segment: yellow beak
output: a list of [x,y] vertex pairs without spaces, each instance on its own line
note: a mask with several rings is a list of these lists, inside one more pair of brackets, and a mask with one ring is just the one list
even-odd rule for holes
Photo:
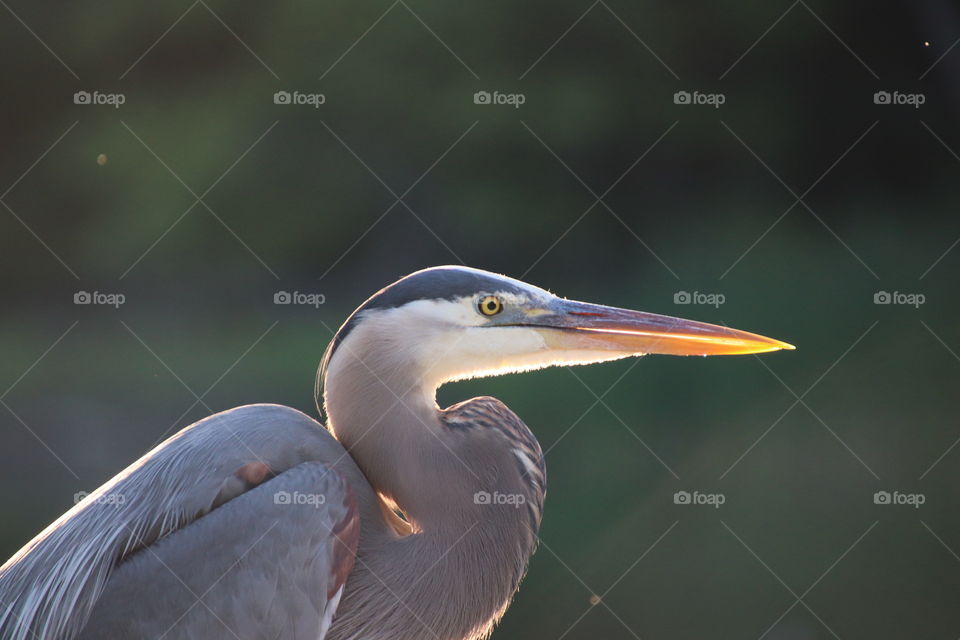
[[716,325],[668,316],[566,300],[561,300],[555,312],[533,317],[524,325],[556,330],[566,335],[557,337],[567,349],[574,346],[569,342],[576,342],[576,348],[614,351],[634,354],[707,355],[737,355],[796,349],[793,345],[757,334]]

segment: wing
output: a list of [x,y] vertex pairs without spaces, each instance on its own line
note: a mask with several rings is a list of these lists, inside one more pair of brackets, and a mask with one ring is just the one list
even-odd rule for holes
[[[317,552],[314,569],[337,569],[346,576],[342,566],[330,559],[339,538],[327,532],[339,525],[352,532],[350,520],[342,520],[347,490],[318,506],[316,513],[305,510],[279,510],[280,504],[269,506],[274,492],[293,490],[320,493],[304,485],[322,475],[321,484],[332,492],[345,484],[315,462],[324,462],[345,474],[361,501],[368,499],[369,487],[344,450],[316,421],[293,409],[276,405],[249,405],[211,416],[180,431],[113,478],[44,530],[0,568],[0,636],[5,640],[36,638],[73,639],[84,628],[106,591],[116,595],[109,601],[128,608],[124,593],[110,591],[113,575],[131,590],[139,575],[148,576],[166,561],[177,563],[178,575],[203,581],[206,562],[223,564],[231,547],[250,550],[222,580],[236,576],[263,581],[270,580],[264,549],[271,549],[279,580],[267,597],[281,598],[286,585],[304,589],[303,563],[290,567],[283,563]],[[329,587],[318,586],[312,606],[317,612],[330,613],[336,602],[327,603]],[[264,521],[278,524],[258,542],[259,528]],[[290,555],[281,558],[280,544],[296,540],[306,545],[283,550]],[[258,606],[241,600],[234,605],[252,613]],[[98,611],[96,620],[107,625],[110,612]],[[259,596],[256,589],[249,589],[251,602]],[[192,611],[183,618],[191,622],[197,618]],[[163,633],[162,629],[151,631],[151,638]],[[228,607],[225,598],[215,604]],[[105,633],[102,637],[129,637]],[[320,586],[328,578],[315,578]],[[160,598],[152,590],[147,598]],[[221,625],[220,632],[232,637]]]
[[324,638],[353,562],[359,530],[358,508],[343,477],[326,465],[308,461],[234,499],[200,519],[132,555],[114,571],[79,638],[93,640],[105,638],[182,639],[193,638],[315,640]]

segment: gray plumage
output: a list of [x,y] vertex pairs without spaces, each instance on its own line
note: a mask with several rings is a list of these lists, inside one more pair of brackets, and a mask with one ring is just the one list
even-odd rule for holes
[[277,405],[247,405],[205,418],[166,440],[59,518],[0,567],[0,640],[92,640],[96,638],[283,640],[469,640],[486,637],[506,609],[521,580],[537,542],[546,489],[544,458],[535,436],[511,410],[493,397],[474,398],[442,410],[435,404],[435,390],[446,382],[561,365],[585,364],[653,352],[680,354],[750,353],[793,347],[764,337],[713,325],[565,300],[520,281],[465,267],[442,267],[417,272],[378,292],[352,314],[324,353],[316,389],[327,417],[326,427],[297,410]]
[[[320,638],[320,624],[328,599],[329,554],[335,540],[329,532],[347,512],[342,506],[347,483],[355,496],[363,528],[356,561],[328,638],[453,638],[486,631],[485,623],[500,612],[519,583],[534,544],[543,495],[530,495],[535,517],[525,508],[470,503],[476,515],[460,530],[445,530],[409,537],[406,524],[387,513],[353,459],[319,423],[292,408],[275,405],[249,405],[211,416],[181,431],[129,467],[48,528],[0,570],[1,638],[10,638],[217,638]],[[516,459],[506,458],[502,470],[488,464],[482,447],[475,452],[476,471],[491,480],[479,490],[499,491],[494,475],[519,476],[522,468]],[[265,462],[278,475],[249,490],[233,473],[251,460]],[[524,538],[524,550],[506,554],[496,544],[502,523]],[[478,595],[476,579],[488,580],[497,592],[478,615],[467,615]],[[460,561],[468,558],[498,560],[490,576],[469,576]],[[276,504],[275,495],[325,495],[324,503]],[[433,612],[438,601],[456,602],[465,614],[452,621]],[[508,442],[498,427],[478,438],[493,447]],[[471,402],[451,410],[445,418],[455,423]],[[501,403],[497,410],[513,416]]]
[[[334,585],[332,535],[340,521],[349,517],[349,505],[344,503],[348,487],[341,476],[322,463],[305,462],[246,492],[189,525],[134,553],[114,570],[79,637],[84,640],[108,638],[213,638],[234,636],[243,640],[275,637],[302,640],[314,640],[324,635],[329,624],[325,617],[329,592]],[[318,498],[332,501],[329,506],[317,502]],[[294,502],[300,496],[314,499]],[[334,597],[338,596],[339,586],[334,587]],[[202,549],[201,562],[196,555]]]
[[[220,636],[233,637],[204,605],[195,606],[175,627],[178,618],[220,577],[210,597],[234,586],[233,601],[219,604],[255,615],[258,605],[283,595],[274,590],[237,589],[236,579],[270,580],[271,564],[287,553],[291,569],[302,570],[295,553],[313,556],[314,571],[289,583],[299,598],[313,599],[300,613],[301,619],[274,619],[281,609],[261,618],[246,637],[316,638],[318,634],[278,635],[276,631],[310,626],[317,630],[325,605],[333,538],[328,533],[346,514],[346,477],[361,502],[373,502],[372,490],[341,447],[309,417],[290,408],[274,405],[249,405],[209,417],[181,431],[116,476],[41,533],[0,570],[0,638],[74,638],[90,622],[94,625],[79,637],[155,637],[169,628],[166,638],[205,637],[193,633],[194,628],[220,627]],[[279,475],[250,490],[234,473],[252,460],[265,463]],[[325,495],[323,506],[274,504],[275,493],[292,490]],[[160,625],[140,635],[131,632],[152,619]],[[298,534],[302,546],[285,546]],[[239,559],[241,571],[226,571]],[[184,593],[190,585],[196,595]]]

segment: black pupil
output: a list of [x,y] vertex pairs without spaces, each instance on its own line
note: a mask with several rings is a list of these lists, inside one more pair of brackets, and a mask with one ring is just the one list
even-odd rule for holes
[[492,312],[496,310],[497,308],[497,301],[493,299],[488,299],[486,303],[486,307],[487,311]]

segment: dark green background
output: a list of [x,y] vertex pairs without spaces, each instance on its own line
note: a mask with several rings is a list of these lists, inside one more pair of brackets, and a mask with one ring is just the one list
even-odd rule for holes
[[[540,551],[495,638],[954,638],[960,635],[960,535],[956,401],[960,367],[956,296],[959,156],[960,13],[949,2],[547,3],[308,2],[38,3],[11,0],[0,9],[0,137],[0,288],[0,398],[0,557],[6,557],[72,504],[75,492],[94,489],[171,431],[214,411],[250,402],[280,402],[314,414],[313,373],[332,331],[369,293],[416,268],[459,262],[520,277],[569,297],[728,324],[795,343],[798,351],[736,358],[692,359],[660,357],[451,385],[440,392],[441,404],[480,394],[497,395],[526,420],[548,452],[549,491]],[[124,293],[121,309],[72,304],[77,290]],[[320,309],[272,304],[277,290],[324,293]],[[72,103],[77,90],[124,93],[121,108]],[[673,504],[678,490],[725,494],[722,508]],[[722,108],[674,104],[679,90],[724,93]],[[473,104],[478,90],[525,94],[521,108]],[[923,507],[874,505],[877,490],[924,494]],[[325,94],[321,108],[273,103],[277,90]],[[878,90],[924,94],[922,107],[873,104]],[[674,305],[677,291],[723,293],[724,306]],[[874,305],[877,291],[923,293],[923,306]]]

